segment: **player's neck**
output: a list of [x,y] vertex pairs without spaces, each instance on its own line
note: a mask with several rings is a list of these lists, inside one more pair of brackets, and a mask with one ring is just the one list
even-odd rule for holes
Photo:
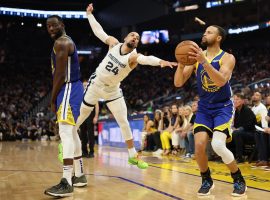
[[219,52],[220,50],[220,46],[218,45],[214,45],[212,46],[208,46],[206,50],[207,57],[212,57],[216,56]]
[[65,32],[63,32],[60,36],[55,39],[55,41],[60,38],[64,36],[67,36]]

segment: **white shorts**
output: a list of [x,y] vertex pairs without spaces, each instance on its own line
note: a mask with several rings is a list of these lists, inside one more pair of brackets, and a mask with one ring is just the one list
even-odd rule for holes
[[94,77],[91,76],[88,82],[88,84],[86,88],[84,93],[83,104],[92,106],[96,105],[99,100],[102,99],[106,101],[109,101],[117,99],[122,97],[123,96],[121,88],[119,86],[121,85],[111,86],[107,85],[101,81],[96,77],[92,78]]

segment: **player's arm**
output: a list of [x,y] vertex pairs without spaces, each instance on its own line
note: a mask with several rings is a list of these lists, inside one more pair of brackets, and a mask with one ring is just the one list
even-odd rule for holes
[[190,77],[193,71],[194,71],[195,65],[185,66],[180,63],[178,63],[178,66],[174,76],[174,83],[175,87],[182,87],[184,84]]
[[145,56],[141,54],[133,53],[129,58],[129,65],[132,69],[136,67],[138,63],[139,64],[144,65],[157,66],[166,67],[168,66],[172,68],[175,66],[177,66],[177,64],[176,62],[172,62],[166,61],[154,56]]
[[225,85],[230,79],[235,65],[235,59],[233,55],[231,54],[225,53],[225,55],[223,56],[221,65],[220,70],[216,70],[207,60],[201,48],[198,48],[192,47],[194,51],[195,52],[189,52],[190,58],[196,59],[198,62],[202,64],[205,70],[209,76],[211,80],[215,83],[216,86],[221,87]]
[[68,60],[68,56],[70,49],[73,45],[70,41],[65,38],[60,38],[62,39],[58,39],[55,43],[54,46],[56,57],[56,65],[54,74],[53,79],[53,85],[51,101],[52,111],[55,112],[56,112],[56,102],[57,96],[61,88],[65,82],[66,74],[66,68]]
[[108,45],[109,45],[109,48],[111,48],[120,42],[115,38],[106,34],[102,27],[96,20],[93,14],[92,15],[93,9],[93,3],[89,4],[86,10],[88,12],[86,12],[89,23],[96,37],[97,37],[103,42]]

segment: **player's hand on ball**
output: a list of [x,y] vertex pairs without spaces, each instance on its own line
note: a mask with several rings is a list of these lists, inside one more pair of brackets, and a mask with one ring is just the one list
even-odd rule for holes
[[168,67],[172,68],[178,65],[176,62],[168,62],[170,61],[161,60],[160,63],[161,68],[165,67],[169,66]]
[[87,15],[90,14],[92,14],[94,7],[93,9],[93,4],[91,4],[93,3],[89,4],[86,10],[87,11]]
[[190,59],[194,59],[196,60],[200,63],[204,63],[206,60],[206,58],[204,54],[202,49],[198,47],[194,47],[194,46],[190,48],[195,52],[188,52],[189,56]]

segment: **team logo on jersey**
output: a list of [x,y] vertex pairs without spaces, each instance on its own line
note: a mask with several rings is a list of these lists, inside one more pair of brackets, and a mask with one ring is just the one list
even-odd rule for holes
[[214,82],[212,81],[208,75],[205,70],[202,70],[200,76],[201,74],[201,78],[202,88],[207,92],[215,92],[219,90],[221,88],[217,86],[216,86]]
[[126,67],[126,65],[122,63],[115,57],[110,53],[108,56],[111,60],[119,66],[119,67],[124,68]]

